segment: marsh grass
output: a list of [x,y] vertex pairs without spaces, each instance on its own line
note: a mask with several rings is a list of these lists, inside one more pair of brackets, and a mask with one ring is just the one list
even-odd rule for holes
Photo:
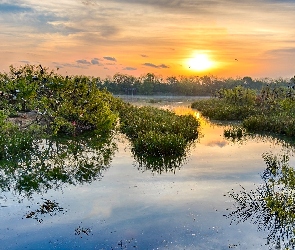
[[192,108],[194,108],[201,112],[203,115],[216,120],[241,120],[243,127],[252,132],[271,132],[294,137],[295,135],[295,100],[294,96],[295,92],[293,89],[281,89],[283,88],[275,89],[262,89],[260,93],[256,93],[247,89],[240,87],[236,87],[236,88],[217,93],[216,97],[205,100],[200,100],[196,101],[192,104]]
[[160,167],[166,164],[172,165],[177,162],[181,162],[180,158],[185,157],[187,148],[190,142],[194,141],[198,136],[199,121],[192,115],[177,115],[171,111],[159,109],[150,106],[142,107],[137,107],[127,104],[120,110],[120,129],[130,140],[132,144],[132,151],[136,159],[140,162],[150,166],[155,166],[156,162]]

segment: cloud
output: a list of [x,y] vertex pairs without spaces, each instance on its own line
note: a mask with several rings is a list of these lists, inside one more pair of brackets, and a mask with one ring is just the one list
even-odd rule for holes
[[77,61],[80,61],[78,60],[75,62],[77,63],[67,63],[51,62],[56,66],[54,67],[61,68],[78,68],[85,69],[87,65],[79,63]]
[[29,64],[30,64],[30,61],[26,60],[22,60],[18,62],[22,63]]
[[170,67],[164,64],[160,64],[162,65],[158,65],[158,68],[168,68]]
[[158,8],[169,8],[173,7],[174,8],[178,8],[182,6],[184,2],[190,2],[192,1],[174,0],[122,0],[110,0],[113,2],[124,3],[128,4],[145,5],[152,6]]
[[168,68],[170,67],[164,64],[157,65],[150,63],[145,63],[142,65],[155,68]]
[[34,9],[24,6],[17,5],[5,3],[0,3],[0,13],[15,13],[32,12],[33,10]]
[[211,141],[206,144],[206,146],[214,147],[216,146],[221,148],[225,147],[228,143],[228,142],[224,140],[223,141],[219,141],[217,140],[215,141]]
[[83,4],[87,6],[94,6],[98,4],[93,0],[83,0],[81,1],[82,3]]
[[92,63],[84,59],[81,59],[76,61],[78,64],[88,65],[92,65],[90,64]]
[[122,69],[125,70],[132,71],[137,70],[137,68],[131,67],[126,67]]
[[141,57],[145,57],[143,58],[149,57],[147,55],[143,54],[141,54]]
[[116,58],[107,56],[102,58],[106,59],[104,60],[112,61],[116,62],[117,61]]
[[91,61],[91,64],[94,65],[101,65],[99,61],[101,61],[97,58],[93,58]]
[[39,9],[32,7],[2,3],[0,3],[0,21],[3,26],[2,30],[13,27],[17,28],[21,27],[21,30],[16,30],[17,33],[21,32],[25,35],[29,33],[31,34],[58,33],[62,33],[69,34],[78,31],[68,26],[63,23],[69,20],[65,17],[59,16],[58,14],[50,10],[43,11]]
[[295,53],[295,48],[284,48],[280,49],[270,50],[267,52],[270,54],[287,54],[294,55]]

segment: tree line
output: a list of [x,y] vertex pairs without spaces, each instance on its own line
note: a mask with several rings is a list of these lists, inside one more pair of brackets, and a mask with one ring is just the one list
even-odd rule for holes
[[233,78],[220,78],[213,76],[178,76],[180,77],[170,76],[164,79],[151,73],[138,77],[135,76],[117,73],[111,78],[101,79],[97,78],[97,84],[100,89],[105,89],[114,94],[141,95],[174,95],[197,96],[211,96],[221,89],[231,89],[237,86],[242,86],[245,88],[253,89],[259,91],[266,87],[271,87],[275,88],[280,87],[294,87],[294,77],[290,79],[285,79],[281,78],[275,79],[268,78],[258,79],[252,79],[250,76]]

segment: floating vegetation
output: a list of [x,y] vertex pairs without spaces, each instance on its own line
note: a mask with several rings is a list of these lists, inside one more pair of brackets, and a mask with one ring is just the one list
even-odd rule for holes
[[248,191],[244,188],[240,192],[230,191],[229,196],[234,199],[235,203],[236,209],[225,217],[232,219],[232,222],[239,223],[249,220],[253,223],[258,225],[258,230],[262,230],[268,232],[267,240],[267,244],[273,246],[277,249],[290,249],[295,247],[295,171],[293,167],[289,166],[289,157],[286,155],[278,156],[268,153],[263,154],[263,158],[267,166],[261,176],[264,183],[254,190]]
[[79,235],[82,239],[82,235],[87,235],[88,237],[91,232],[91,229],[90,228],[86,228],[79,226],[75,229],[75,235]]
[[40,223],[44,222],[43,221],[43,219],[39,217],[47,215],[48,214],[51,216],[53,216],[57,214],[59,212],[63,212],[64,210],[63,208],[58,205],[60,204],[55,201],[53,201],[46,199],[43,204],[40,205],[40,208],[39,208],[34,211],[28,212],[25,216],[25,218],[31,218],[36,220]]

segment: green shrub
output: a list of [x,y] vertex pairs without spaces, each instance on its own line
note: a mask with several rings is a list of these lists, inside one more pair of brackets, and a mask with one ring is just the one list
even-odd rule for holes
[[130,140],[132,144],[132,151],[136,159],[140,162],[148,165],[153,168],[158,164],[164,168],[166,168],[165,164],[169,164],[172,165],[181,162],[181,158],[185,157],[187,148],[190,142],[196,139],[198,135],[199,122],[191,115],[179,116],[172,112],[167,110],[163,110],[148,106],[146,107],[137,107],[127,104],[120,110],[120,129]]
[[212,98],[205,100],[199,100],[193,103],[191,107],[200,111],[203,115],[216,120],[239,120],[243,121],[243,126],[250,131],[257,132],[270,132],[295,137],[295,101],[293,97],[289,95],[290,90],[280,88],[272,90],[268,88],[261,89],[261,93],[256,94],[256,100],[254,101],[254,93],[240,88],[231,90],[223,90],[218,94],[220,94],[219,98]]

